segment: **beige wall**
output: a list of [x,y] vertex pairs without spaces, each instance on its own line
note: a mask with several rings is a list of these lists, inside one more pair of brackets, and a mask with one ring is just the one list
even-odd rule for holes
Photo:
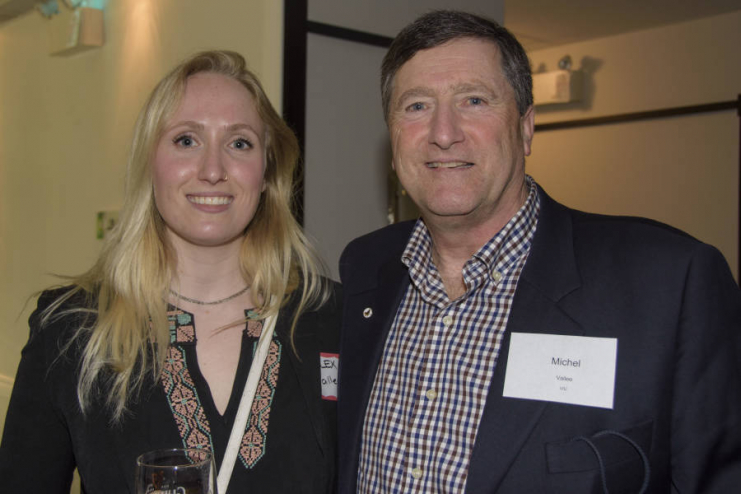
[[122,182],[127,148],[136,114],[153,85],[174,63],[194,51],[211,48],[226,48],[241,52],[262,80],[271,99],[279,104],[282,72],[283,2],[272,0],[109,0],[105,8],[106,44],[103,48],[66,58],[48,56],[48,21],[34,12],[0,25],[0,342],[0,418],[4,417],[10,378],[14,375],[22,348],[28,336],[26,320],[35,303],[24,304],[32,293],[58,281],[49,274],[78,274],[91,265],[101,246],[95,235],[95,212],[119,208],[122,201]]
[[[605,213],[647,216],[668,223],[718,247],[725,255],[734,273],[738,272],[739,119],[734,110],[702,115],[536,133],[531,157],[527,160],[527,169],[554,198],[579,209]],[[530,56],[534,69],[544,66],[553,71],[562,55],[570,54],[575,69],[584,68],[586,72],[585,97],[583,102],[537,108],[536,123],[543,123],[734,100],[741,91],[741,68],[737,50],[741,43],[741,10],[733,13],[696,21],[532,52]]]

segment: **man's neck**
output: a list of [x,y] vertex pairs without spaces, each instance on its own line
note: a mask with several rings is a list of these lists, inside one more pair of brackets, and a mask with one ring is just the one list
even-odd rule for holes
[[473,215],[465,217],[423,217],[432,239],[432,253],[434,262],[441,276],[447,293],[450,300],[454,300],[465,293],[465,286],[462,273],[464,264],[507,224],[527,200],[528,190],[525,184],[519,198],[499,214],[491,214],[484,218],[477,218]]
[[450,300],[455,300],[465,293],[465,286],[462,273],[464,266],[469,259],[499,231],[499,229],[492,231],[487,229],[487,233],[477,232],[471,232],[461,229],[441,229],[428,227],[432,240],[432,253],[433,259],[442,279],[447,293]]

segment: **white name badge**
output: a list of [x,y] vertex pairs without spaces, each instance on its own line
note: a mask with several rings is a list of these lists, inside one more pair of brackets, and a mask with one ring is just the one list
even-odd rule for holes
[[617,339],[559,335],[551,335],[524,333],[512,333],[504,385],[503,396],[508,397],[547,401],[612,409],[613,405],[617,349]]
[[338,393],[337,392],[338,385],[337,381],[338,377],[338,373],[339,355],[330,353],[320,353],[320,367],[322,398],[325,400],[336,401]]

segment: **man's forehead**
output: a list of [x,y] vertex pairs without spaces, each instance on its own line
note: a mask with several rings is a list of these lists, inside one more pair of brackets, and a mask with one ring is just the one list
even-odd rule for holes
[[410,58],[399,67],[399,71],[414,61],[418,61],[422,59],[429,62],[433,62],[456,48],[467,48],[471,50],[478,51],[482,57],[491,58],[499,61],[501,57],[501,52],[498,44],[491,40],[484,38],[467,36],[455,38],[438,45],[432,47],[419,50]]
[[502,68],[499,47],[491,40],[468,38],[458,38],[437,46],[419,51],[401,66],[396,74],[393,89],[393,100],[410,93],[421,94],[425,91],[430,91],[429,86],[437,86],[449,91],[459,92],[477,88],[489,87],[498,85],[506,80]]

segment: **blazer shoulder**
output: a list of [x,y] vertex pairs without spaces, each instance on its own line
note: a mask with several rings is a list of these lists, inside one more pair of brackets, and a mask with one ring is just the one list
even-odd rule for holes
[[723,278],[732,277],[727,261],[721,252],[715,247],[699,240],[679,229],[657,221],[641,217],[611,216],[572,211],[573,245],[581,275],[607,273],[611,267],[615,276],[639,279],[652,286],[659,282],[664,286],[670,285],[670,280],[675,280],[675,286],[680,287],[691,269],[699,269]]
[[681,290],[689,267],[712,266],[715,271],[729,271],[723,255],[715,248],[696,239],[677,228],[647,218],[589,213],[569,208],[555,201],[542,192],[540,215],[524,277],[555,298],[577,287],[606,287],[630,283],[634,286],[672,288]]
[[[685,232],[676,228],[658,221],[642,217],[619,215],[610,215],[586,212],[570,208],[552,199],[544,190],[540,189],[541,197],[541,221],[548,223],[545,227],[549,234],[548,238],[570,232],[574,239],[574,243],[588,244],[591,248],[600,247],[639,248],[651,245],[664,248],[695,250],[701,242]],[[537,229],[542,229],[540,223]]]
[[641,217],[603,215],[572,210],[572,215],[575,241],[582,244],[588,244],[590,249],[601,245],[617,247],[628,251],[661,250],[667,254],[690,255],[698,250],[715,249],[712,246],[705,244],[682,230],[655,220]]
[[412,220],[391,225],[359,237],[350,242],[345,248],[340,259],[340,274],[344,286],[356,276],[369,276],[377,273],[381,266],[389,261],[400,257],[408,241],[417,220]]

